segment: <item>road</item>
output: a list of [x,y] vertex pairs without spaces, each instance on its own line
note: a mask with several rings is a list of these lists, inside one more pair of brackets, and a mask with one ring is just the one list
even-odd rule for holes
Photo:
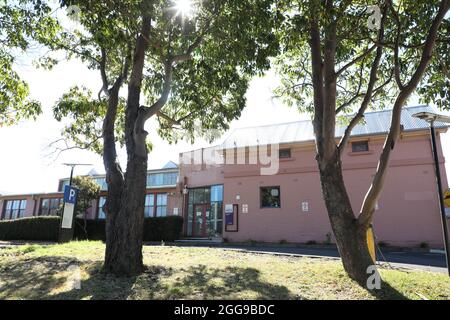
[[[385,250],[381,249],[383,257],[378,251],[377,254],[377,261],[382,262],[388,261],[393,267],[416,269],[445,273],[447,272],[446,265],[445,255],[438,253],[419,252],[397,251]],[[227,245],[222,247],[227,249],[248,251],[264,253],[285,254],[297,256],[306,256],[321,257],[340,258],[337,249],[331,248],[298,247],[290,247],[258,246],[239,246]]]
[[[399,268],[417,269],[434,272],[447,273],[445,255],[440,253],[418,252],[405,251],[389,249],[382,249],[382,255],[377,250],[377,262],[387,262],[394,267]],[[226,244],[213,245],[209,244],[199,244],[198,242],[194,244],[184,243],[177,243],[177,245],[184,246],[189,246],[191,245],[209,247],[216,247],[228,250],[233,250],[271,254],[298,256],[325,257],[339,259],[339,254],[336,248],[324,247],[304,247],[276,246],[270,245],[266,246],[258,244],[253,246]]]

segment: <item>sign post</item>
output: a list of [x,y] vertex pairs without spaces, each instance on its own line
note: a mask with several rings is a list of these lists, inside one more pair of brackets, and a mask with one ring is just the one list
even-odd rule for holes
[[67,242],[71,241],[73,237],[74,231],[74,215],[79,189],[75,188],[76,187],[66,185],[64,189],[64,194],[63,215],[61,220],[61,224],[59,232],[59,243]]

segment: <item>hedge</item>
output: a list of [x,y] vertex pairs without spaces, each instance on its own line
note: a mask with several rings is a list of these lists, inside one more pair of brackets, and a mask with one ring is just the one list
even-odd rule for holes
[[183,218],[179,216],[170,216],[166,217],[144,218],[144,228],[143,241],[173,241],[179,239],[181,235],[183,224]]
[[29,217],[10,220],[0,221],[0,240],[23,240],[46,241],[58,241],[58,232],[60,224],[60,217],[56,216],[40,216],[38,217]]
[[[143,241],[173,241],[179,239],[181,234],[183,223],[183,218],[179,216],[170,216],[166,217],[144,218],[144,224]],[[84,227],[84,219],[77,219],[76,222],[74,238],[80,239],[99,240],[106,240],[105,231],[105,220],[86,220],[86,226],[87,236]]]
[[[0,221],[0,240],[23,240],[46,241],[58,241],[58,232],[60,224],[60,217],[56,216],[40,216],[38,217],[32,217],[22,218],[14,220]],[[182,230],[183,222],[183,218],[178,216],[171,216],[167,217],[144,218],[144,228],[143,241],[173,241],[179,239]],[[75,219],[74,239],[105,240],[105,220],[86,220],[86,227],[87,235],[84,229],[84,219]]]

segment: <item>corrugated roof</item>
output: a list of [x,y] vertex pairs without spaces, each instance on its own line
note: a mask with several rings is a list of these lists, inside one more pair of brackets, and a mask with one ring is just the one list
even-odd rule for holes
[[[235,129],[223,142],[219,147],[222,148],[228,148],[270,144],[309,141],[314,141],[313,125],[311,120],[304,120],[293,122]],[[359,136],[372,135],[386,133],[389,131],[392,113],[392,109],[372,112],[367,112],[364,117],[364,121],[357,125],[352,131],[352,136]],[[401,116],[401,121],[404,131],[415,131],[428,129],[429,125],[426,121],[413,117],[412,114],[423,111],[436,113],[435,108],[425,105],[404,107]],[[341,137],[345,131],[346,125],[338,122],[335,131],[336,137]],[[446,123],[436,122],[435,127],[448,127]],[[353,116],[349,115],[349,119]]]

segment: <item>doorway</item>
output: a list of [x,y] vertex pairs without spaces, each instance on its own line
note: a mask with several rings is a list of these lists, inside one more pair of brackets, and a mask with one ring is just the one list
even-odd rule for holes
[[210,232],[210,218],[211,208],[209,204],[195,204],[194,207],[194,211],[192,227],[192,235],[195,237],[208,237]]

